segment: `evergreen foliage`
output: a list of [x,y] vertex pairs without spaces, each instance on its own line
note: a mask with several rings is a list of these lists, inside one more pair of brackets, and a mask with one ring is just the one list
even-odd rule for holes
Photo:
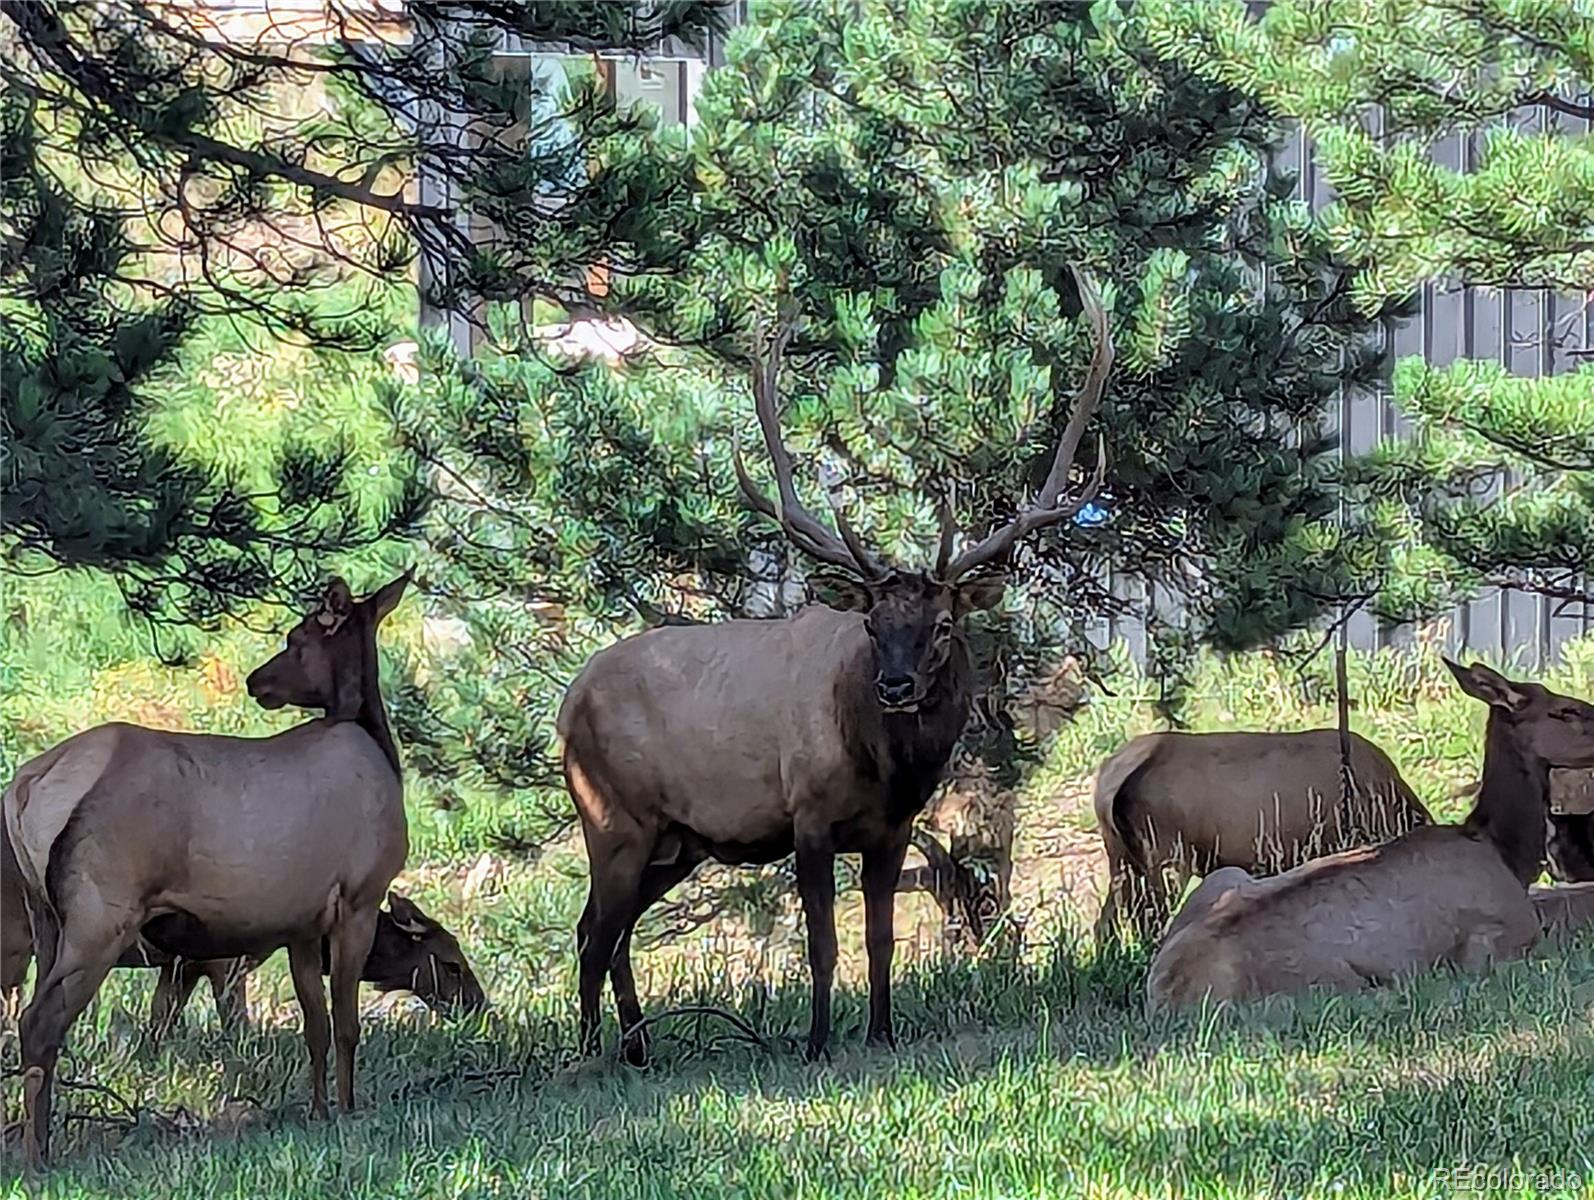
[[[793,310],[799,325],[781,382],[800,489],[820,513],[822,479],[867,539],[904,566],[933,560],[936,499],[948,495],[967,537],[1009,517],[1037,486],[1090,350],[1067,265],[1079,261],[1103,284],[1120,353],[1100,422],[1110,469],[1099,509],[1020,552],[1012,610],[976,632],[976,651],[994,688],[980,703],[965,767],[1010,787],[1024,756],[1004,701],[1084,642],[1090,621],[1146,607],[1120,586],[1124,577],[1177,594],[1189,626],[1156,630],[1169,668],[1199,639],[1234,647],[1268,640],[1317,617],[1333,589],[1291,593],[1279,584],[1314,567],[1315,537],[1336,508],[1322,422],[1326,398],[1380,373],[1370,320],[1352,310],[1326,235],[1266,167],[1278,124],[1243,94],[1154,55],[1129,5],[993,5],[921,0],[899,6],[769,4],[731,40],[729,66],[708,76],[694,128],[609,144],[607,166],[664,179],[649,229],[632,230],[633,248],[664,230],[685,249],[672,273],[617,272],[611,299],[661,344],[624,369],[556,362],[505,323],[495,353],[452,371],[436,356],[416,393],[400,398],[401,420],[436,473],[430,539],[442,554],[434,575],[495,665],[435,701],[475,720],[482,682],[649,621],[770,613],[801,600],[804,565],[738,498],[729,459],[732,436],[758,447],[748,383],[748,331]],[[476,723],[476,768],[516,748],[516,778],[546,777],[547,709],[503,704]],[[555,633],[522,603],[532,596],[557,599],[581,617]]]
[[128,280],[136,255],[120,213],[75,196],[55,180],[40,151],[37,109],[25,94],[8,92],[0,105],[0,202],[6,230],[0,319],[0,528],[8,570],[27,574],[66,567],[102,571],[115,579],[128,606],[153,620],[204,623],[261,596],[290,601],[324,574],[327,559],[409,529],[426,497],[417,487],[398,486],[382,504],[361,510],[347,474],[352,450],[336,438],[294,438],[271,453],[257,444],[235,471],[221,471],[185,450],[186,438],[159,436],[154,395],[170,397],[181,346],[193,327],[195,309],[178,297],[149,301]]
[[[1355,268],[1353,296],[1368,313],[1423,286],[1539,289],[1586,296],[1594,286],[1594,145],[1587,133],[1594,112],[1594,6],[1586,0],[1327,0],[1277,0],[1259,11],[1245,4],[1152,0],[1140,9],[1152,45],[1206,79],[1243,90],[1276,114],[1303,123],[1336,201],[1323,216],[1334,246]],[[1393,374],[1393,396],[1415,426],[1415,441],[1391,444],[1353,466],[1349,481],[1363,521],[1345,558],[1357,568],[1343,586],[1392,620],[1437,614],[1488,584],[1506,584],[1578,606],[1594,602],[1594,459],[1594,365],[1539,379],[1513,379],[1493,363],[1462,361],[1440,370],[1411,360]],[[1568,308],[1572,316],[1547,334],[1579,344],[1572,322],[1586,326],[1586,313]],[[1436,147],[1469,147],[1460,171],[1436,161]]]
[[[334,4],[310,16],[189,6],[108,5],[70,0],[21,0],[0,5],[4,214],[4,554],[15,571],[81,567],[111,573],[135,612],[163,621],[206,623],[253,598],[292,599],[339,557],[413,530],[424,499],[413,468],[393,459],[381,505],[349,468],[378,450],[356,440],[352,413],[223,462],[173,432],[169,409],[183,338],[204,318],[247,319],[288,350],[296,344],[363,352],[395,337],[391,298],[420,252],[460,267],[431,273],[445,301],[462,285],[489,295],[499,250],[465,237],[462,214],[503,218],[551,162],[498,135],[508,123],[527,121],[530,92],[494,78],[493,49],[512,36],[581,48],[645,46],[664,36],[698,37],[721,22],[717,4],[410,4],[410,37],[365,3]],[[600,231],[638,196],[599,177],[535,219],[536,262],[515,260],[521,278],[540,265],[547,292],[568,297]],[[599,139],[637,127],[589,86],[567,114],[544,112],[540,120],[574,130],[574,141],[548,151],[565,163]],[[480,126],[468,162],[495,185],[446,207],[416,199],[404,181],[422,160],[445,185],[461,173],[459,126]],[[500,246],[520,243],[536,205],[525,205],[525,220],[504,222]]]

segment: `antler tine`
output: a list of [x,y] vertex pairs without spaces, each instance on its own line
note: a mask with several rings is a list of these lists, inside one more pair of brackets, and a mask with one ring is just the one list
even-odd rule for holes
[[846,518],[839,504],[827,490],[827,499],[842,540],[866,579],[873,580],[883,579],[889,572],[870,553]]
[[939,527],[939,542],[934,574],[936,578],[944,578],[952,555],[956,530],[955,518],[951,497],[949,492],[943,492],[938,501],[937,508]]
[[1059,505],[1059,498],[1066,484],[1081,440],[1099,406],[1115,355],[1108,317],[1094,281],[1084,269],[1077,265],[1071,265],[1085,315],[1091,324],[1094,348],[1086,378],[1079,390],[1044,484],[1033,501],[1013,519],[958,557],[942,577],[949,583],[981,566],[1005,560],[1015,544],[1030,533],[1072,518],[1094,499],[1105,479],[1106,451],[1104,438],[1099,442],[1096,471],[1084,490],[1073,501]]
[[733,446],[733,463],[743,495],[755,510],[778,521],[791,544],[817,560],[862,574],[869,581],[883,578],[887,571],[871,557],[833,502],[840,538],[809,513],[798,498],[792,478],[794,464],[780,434],[778,407],[778,378],[781,359],[794,331],[791,322],[784,322],[770,339],[766,356],[763,321],[755,321],[753,333],[754,357],[753,385],[755,409],[776,479],[778,504],[757,489],[745,470],[738,445]]
[[[804,553],[827,562],[825,549],[815,543],[800,531],[785,527],[781,519],[779,507],[760,490],[747,473],[741,453],[739,436],[733,436],[732,452],[734,469],[741,492],[751,508],[782,525],[783,531],[794,546]],[[846,562],[835,565],[847,566],[851,570],[851,564]]]

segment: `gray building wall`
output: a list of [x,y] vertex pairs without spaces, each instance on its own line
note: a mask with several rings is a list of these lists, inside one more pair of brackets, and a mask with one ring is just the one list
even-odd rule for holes
[[[1496,289],[1431,283],[1422,288],[1420,311],[1407,321],[1386,325],[1392,367],[1401,359],[1418,356],[1439,367],[1463,358],[1496,361],[1518,376],[1533,377],[1573,371],[1594,348],[1594,296],[1560,296],[1541,289]],[[1567,641],[1594,632],[1594,606],[1572,605],[1511,589],[1489,589],[1448,616],[1446,642],[1453,653],[1468,651],[1532,671],[1554,661]],[[1410,432],[1387,385],[1373,392],[1343,394],[1335,418],[1342,454],[1358,455]],[[1296,131],[1280,148],[1276,161],[1284,170],[1297,173],[1295,196],[1319,212],[1335,199],[1304,131]],[[1358,612],[1347,623],[1348,642],[1354,649],[1367,650],[1410,644],[1414,631],[1410,627],[1382,628],[1369,613]],[[1136,580],[1113,580],[1114,592],[1136,609],[1178,623],[1178,598],[1165,592],[1149,596]],[[1147,629],[1144,619],[1131,615],[1097,622],[1093,641],[1124,640],[1137,661],[1145,661]],[[1435,159],[1452,170],[1466,171],[1479,159],[1483,137],[1479,133],[1467,138],[1452,137],[1435,146]],[[1589,133],[1589,121],[1533,108],[1512,117],[1523,129]]]
[[[1385,329],[1395,361],[1418,354],[1436,366],[1471,357],[1499,361],[1516,375],[1537,376],[1574,370],[1581,352],[1594,352],[1594,297],[1558,296],[1539,290],[1502,290],[1431,283],[1423,288],[1419,314]],[[1554,660],[1566,641],[1594,632],[1594,607],[1574,606],[1513,590],[1491,589],[1455,611],[1448,620],[1448,646],[1534,669]],[[715,38],[702,55],[669,39],[652,57],[616,56],[611,65],[614,88],[622,100],[654,102],[667,122],[692,122],[692,105],[705,68],[723,63],[723,41]],[[1387,386],[1374,392],[1342,395],[1337,416],[1343,454],[1365,453],[1386,439],[1404,436],[1408,430]],[[1319,212],[1334,199],[1306,135],[1299,130],[1280,147],[1277,165],[1298,173],[1295,196]],[[1136,579],[1112,579],[1113,590],[1132,612],[1155,612],[1161,620],[1178,622],[1178,597],[1165,589],[1148,592]],[[1356,613],[1348,622],[1348,643],[1362,651],[1411,642],[1411,628],[1381,628],[1369,613]],[[1124,640],[1138,662],[1146,656],[1147,622],[1139,615],[1105,618],[1092,626],[1092,641]],[[1589,121],[1535,108],[1510,118],[1527,128],[1559,130],[1576,135],[1589,132]],[[1462,171],[1478,160],[1482,136],[1449,139],[1435,147],[1435,157],[1446,167]],[[463,316],[423,310],[423,321],[447,325],[460,348],[469,353],[479,334]],[[560,47],[505,47],[505,59],[561,56]],[[421,198],[434,204],[447,201],[422,169]],[[745,8],[740,5],[734,19],[745,20]]]

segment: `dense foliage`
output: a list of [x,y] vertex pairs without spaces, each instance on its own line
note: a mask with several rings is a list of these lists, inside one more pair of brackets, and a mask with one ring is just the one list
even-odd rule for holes
[[[1594,143],[1586,136],[1594,110],[1594,7],[1585,0],[1541,4],[1535,0],[1279,0],[1258,14],[1243,4],[1155,0],[1140,11],[1158,51],[1306,126],[1336,201],[1323,216],[1334,247],[1354,266],[1353,297],[1366,312],[1431,282],[1441,287],[1517,288],[1586,296],[1594,283]],[[1514,379],[1492,362],[1462,361],[1441,369],[1409,360],[1394,373],[1394,394],[1417,434],[1354,465],[1351,478],[1364,520],[1346,591],[1368,595],[1389,618],[1436,613],[1488,583],[1503,583],[1581,606],[1594,598],[1586,568],[1594,559],[1594,365],[1539,379]],[[1579,347],[1587,331],[1586,306],[1570,300],[1542,338]],[[1433,152],[1467,146],[1459,171]]]
[[[992,686],[968,740],[975,770],[1010,788],[1023,755],[1004,701],[1084,642],[1088,621],[1115,612],[1167,619],[1171,607],[1145,603],[1147,587],[1177,598],[1184,631],[1161,624],[1157,646],[1171,665],[1198,638],[1242,647],[1314,619],[1327,596],[1278,587],[1279,566],[1334,509],[1321,423],[1326,396],[1376,376],[1381,364],[1334,268],[1329,241],[1266,166],[1277,124],[1245,95],[1153,55],[1128,7],[1002,6],[923,0],[894,10],[847,5],[771,4],[732,42],[729,65],[707,77],[694,128],[606,144],[604,167],[660,178],[651,230],[631,231],[639,259],[653,230],[688,248],[672,273],[618,273],[610,299],[661,344],[629,366],[571,366],[504,323],[496,352],[451,372],[435,347],[419,390],[401,401],[403,424],[436,474],[429,540],[440,556],[435,575],[491,666],[446,680],[435,702],[468,737],[470,768],[523,781],[548,777],[549,705],[532,698],[529,670],[565,672],[578,647],[650,621],[775,611],[802,598],[804,565],[738,498],[729,456],[733,437],[758,447],[748,382],[751,328],[791,318],[797,329],[781,383],[801,490],[819,513],[822,478],[866,538],[899,564],[924,565],[934,556],[936,500],[948,496],[966,537],[1010,516],[1036,487],[1090,352],[1067,264],[1080,262],[1104,287],[1119,355],[1099,425],[1110,469],[1098,509],[1019,553],[1013,606],[975,639]],[[562,603],[573,620],[556,628],[523,603],[532,596]]]
[[[460,171],[458,128],[496,97],[523,123],[533,94],[494,79],[492,48],[507,36],[622,49],[669,36],[698,37],[721,20],[715,4],[412,5],[406,26],[359,2],[306,12],[26,0],[0,7],[0,80],[3,84],[3,214],[3,552],[14,571],[83,568],[110,573],[135,611],[162,622],[208,622],[257,598],[294,599],[337,559],[412,531],[425,498],[413,464],[389,454],[387,487],[351,475],[357,463],[383,453],[347,414],[299,423],[280,440],[220,464],[171,428],[169,410],[182,341],[199,318],[242,320],[253,349],[368,351],[412,323],[416,251],[443,300],[463,285],[483,291],[498,250],[464,238],[461,213],[503,216],[496,207],[550,164],[490,135],[470,148],[470,166],[496,178],[491,199],[478,190],[442,205],[415,198],[405,179],[424,160],[433,189],[447,194]],[[566,296],[599,231],[640,198],[597,178],[536,224],[537,261],[516,260],[524,280],[538,267],[547,291]],[[589,88],[567,113],[543,117],[591,141],[637,127]],[[528,225],[508,224],[503,245],[518,245]]]
[[[396,483],[378,504],[361,505],[351,469],[369,451],[348,441],[349,413],[318,429],[305,423],[271,448],[257,445],[225,471],[188,453],[193,439],[169,423],[184,339],[193,330],[194,308],[181,296],[150,300],[133,281],[138,258],[120,214],[59,184],[40,152],[37,108],[23,95],[7,91],[0,114],[0,203],[7,229],[0,314],[0,529],[7,566],[25,574],[65,567],[103,571],[117,581],[127,605],[151,618],[203,623],[256,597],[291,598],[325,572],[326,559],[408,530],[424,498],[417,488]],[[150,402],[164,391],[165,405]]]

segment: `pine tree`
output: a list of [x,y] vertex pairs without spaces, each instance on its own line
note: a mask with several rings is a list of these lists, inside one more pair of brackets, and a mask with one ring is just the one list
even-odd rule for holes
[[[1098,512],[1024,550],[1014,566],[1022,588],[1005,619],[977,631],[977,652],[993,685],[968,736],[965,769],[999,790],[1019,779],[1027,750],[1004,701],[1081,642],[1084,624],[1129,603],[1107,583],[1107,569],[1181,594],[1185,632],[1160,629],[1159,649],[1172,661],[1200,639],[1236,647],[1268,639],[1318,616],[1324,599],[1258,586],[1235,601],[1253,563],[1298,548],[1334,509],[1322,424],[1324,402],[1338,387],[1377,378],[1369,321],[1350,310],[1325,236],[1265,168],[1278,125],[1242,94],[1154,56],[1130,6],[996,5],[922,0],[903,5],[772,4],[732,40],[729,66],[708,76],[694,129],[612,144],[606,167],[681,181],[653,209],[650,227],[673,229],[683,248],[679,273],[618,275],[613,300],[663,345],[627,370],[557,364],[503,330],[499,353],[450,373],[437,357],[421,390],[400,405],[419,452],[438,470],[437,577],[478,631],[461,714],[479,703],[479,681],[578,656],[584,646],[647,621],[769,614],[802,599],[804,564],[738,498],[730,459],[732,436],[758,446],[747,382],[749,329],[789,305],[800,318],[783,381],[790,439],[809,506],[823,513],[822,474],[867,540],[909,566],[934,560],[935,501],[945,495],[970,535],[1006,518],[1033,492],[1090,349],[1068,267],[1080,262],[1101,282],[1113,314],[1119,360],[1100,422],[1110,470]],[[493,774],[512,750],[517,780],[550,779],[548,711],[528,678],[521,698],[475,726],[476,768]],[[520,603],[535,595],[567,604],[563,627],[538,625]]]
[[339,446],[292,446],[277,465],[277,484],[268,504],[237,480],[222,479],[150,437],[150,399],[193,321],[193,309],[179,297],[142,304],[127,282],[136,256],[121,214],[76,197],[60,186],[40,158],[36,109],[26,96],[8,92],[0,105],[0,210],[7,229],[0,273],[4,281],[0,352],[0,525],[8,568],[28,573],[65,567],[103,571],[116,578],[131,609],[153,619],[205,623],[245,601],[266,597],[293,600],[323,574],[327,555],[381,540],[412,525],[425,496],[413,486],[378,520],[362,521],[350,494]]
[[[1355,269],[1351,294],[1367,313],[1432,281],[1443,287],[1529,288],[1565,294],[1594,290],[1594,148],[1585,131],[1594,114],[1594,7],[1586,0],[1539,4],[1528,0],[1395,0],[1277,0],[1259,13],[1242,4],[1152,0],[1141,11],[1159,52],[1305,126],[1336,201],[1324,215],[1333,244]],[[1414,435],[1353,464],[1348,478],[1362,518],[1343,557],[1357,568],[1343,590],[1371,597],[1385,618],[1404,619],[1438,613],[1487,584],[1504,584],[1580,605],[1594,596],[1594,371],[1594,362],[1558,376],[1521,380],[1494,363],[1462,361],[1440,369],[1410,359],[1393,372],[1393,396],[1414,425]],[[1437,162],[1433,150],[1442,141],[1472,138],[1477,159],[1461,172]]]
[[447,179],[466,173],[450,129],[464,121],[498,132],[527,119],[532,94],[493,77],[492,51],[510,36],[582,46],[637,47],[667,35],[696,37],[722,20],[717,4],[410,4],[411,38],[385,29],[369,4],[326,7],[327,44],[307,53],[298,30],[268,27],[254,39],[210,28],[229,14],[202,6],[107,5],[69,0],[8,0],[0,6],[0,72],[4,102],[4,552],[15,568],[82,567],[115,574],[134,609],[159,619],[203,622],[253,597],[292,598],[330,557],[411,529],[423,495],[402,482],[386,511],[374,514],[350,492],[346,448],[317,431],[287,448],[266,495],[178,455],[149,436],[161,387],[184,336],[207,318],[248,319],[276,337],[338,350],[364,350],[394,336],[386,296],[422,253],[459,263],[460,272],[440,274],[451,302],[462,288],[490,295],[505,256],[535,224],[537,255],[513,263],[522,287],[571,298],[596,236],[639,194],[599,177],[558,209],[505,224],[498,243],[464,237],[464,216],[491,217],[548,178],[570,179],[571,156],[637,124],[590,87],[571,99],[572,112],[543,114],[541,123],[563,122],[574,140],[532,153],[516,140],[486,136],[468,154],[473,185],[451,209],[419,201],[404,181],[422,159]]

